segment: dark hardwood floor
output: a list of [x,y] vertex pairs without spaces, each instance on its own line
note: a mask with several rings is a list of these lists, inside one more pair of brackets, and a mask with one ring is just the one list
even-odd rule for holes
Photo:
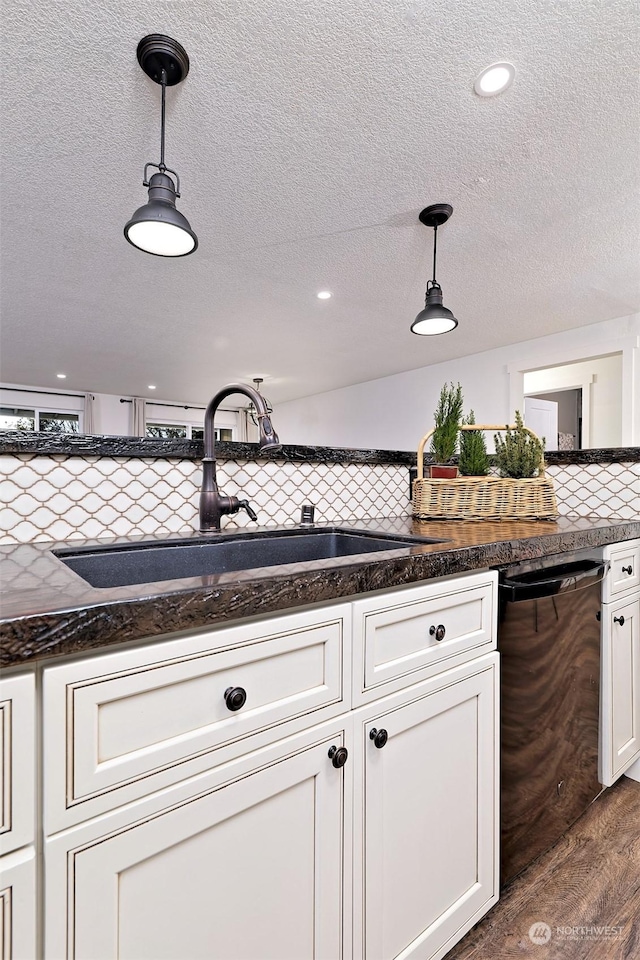
[[[536,957],[545,960],[640,960],[640,783],[623,777],[615,785],[604,792],[550,850],[541,856],[505,888],[497,905],[446,956],[446,960],[508,960],[512,958]],[[534,926],[541,941],[533,942],[528,932]],[[607,933],[597,927],[621,928]],[[544,942],[549,932],[541,924],[549,925],[551,937]]]

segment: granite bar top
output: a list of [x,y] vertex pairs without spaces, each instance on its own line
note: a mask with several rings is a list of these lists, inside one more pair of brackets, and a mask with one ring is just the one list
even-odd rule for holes
[[[3,431],[0,434],[0,454],[62,455],[67,456],[94,457],[106,456],[110,457],[165,458],[200,460],[203,455],[203,440],[174,439],[170,440],[136,437]],[[216,457],[221,460],[236,459],[287,461],[303,462],[383,464],[415,464],[416,454],[411,452],[295,445],[284,444],[281,450],[275,453],[261,453],[257,443],[226,442],[220,440],[216,445]]]
[[[0,454],[58,455],[87,457],[164,458],[200,460],[203,455],[203,443],[199,440],[167,440],[137,437],[2,431],[0,435]],[[416,464],[416,452],[295,445],[284,444],[280,452],[273,454],[260,453],[258,443],[218,442],[215,447],[218,459],[266,459],[282,462],[292,461],[301,462],[383,464]],[[575,464],[640,462],[640,446],[574,451],[551,451],[544,454],[547,464]],[[430,462],[431,458],[427,455],[424,462]]]
[[111,588],[92,588],[51,553],[52,549],[119,543],[170,542],[208,538],[191,532],[170,537],[122,537],[114,540],[74,541],[0,546],[0,666],[8,667],[145,638],[163,637],[174,632],[193,631],[248,617],[271,614],[314,603],[333,601],[378,590],[488,567],[505,566],[522,559],[533,559],[640,537],[640,519],[633,522],[592,518],[561,518],[555,522],[421,522],[405,517],[342,523],[339,527],[442,539],[440,543],[416,543],[372,554],[267,567],[239,572]]

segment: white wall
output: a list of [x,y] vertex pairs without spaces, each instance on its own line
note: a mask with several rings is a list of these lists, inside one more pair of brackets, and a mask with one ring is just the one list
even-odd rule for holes
[[132,435],[132,403],[121,403],[119,395],[99,394],[94,394],[94,431],[98,434],[115,436]]
[[82,413],[84,406],[84,394],[64,391],[61,395],[54,390],[46,393],[39,387],[16,385],[1,385],[0,390],[0,404],[10,406],[16,406],[29,409],[34,408],[49,410]]
[[272,419],[283,443],[408,450],[416,449],[421,436],[430,429],[440,389],[444,382],[460,382],[464,393],[466,410],[473,408],[479,422],[504,423],[512,419],[515,407],[522,409],[523,371],[618,351],[623,354],[622,411],[622,444],[640,445],[640,315],[632,315],[520,343],[277,405]]

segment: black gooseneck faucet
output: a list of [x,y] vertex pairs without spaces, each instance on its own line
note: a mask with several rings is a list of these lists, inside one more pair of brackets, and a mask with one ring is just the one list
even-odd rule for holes
[[248,397],[256,409],[256,414],[259,424],[260,438],[259,442],[261,452],[281,450],[281,444],[272,424],[264,398],[253,388],[248,385],[239,383],[231,383],[222,388],[212,399],[207,406],[204,417],[204,442],[203,475],[199,509],[200,523],[200,532],[221,531],[221,516],[236,513],[243,508],[254,522],[257,516],[247,501],[221,494],[217,486],[214,423],[215,414],[221,402],[231,394],[239,393]]

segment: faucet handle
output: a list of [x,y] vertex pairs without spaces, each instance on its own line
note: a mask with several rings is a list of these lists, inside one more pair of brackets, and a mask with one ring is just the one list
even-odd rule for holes
[[247,514],[251,520],[255,522],[258,518],[257,515],[250,505],[248,501],[242,500],[238,502],[238,509],[243,509]]

